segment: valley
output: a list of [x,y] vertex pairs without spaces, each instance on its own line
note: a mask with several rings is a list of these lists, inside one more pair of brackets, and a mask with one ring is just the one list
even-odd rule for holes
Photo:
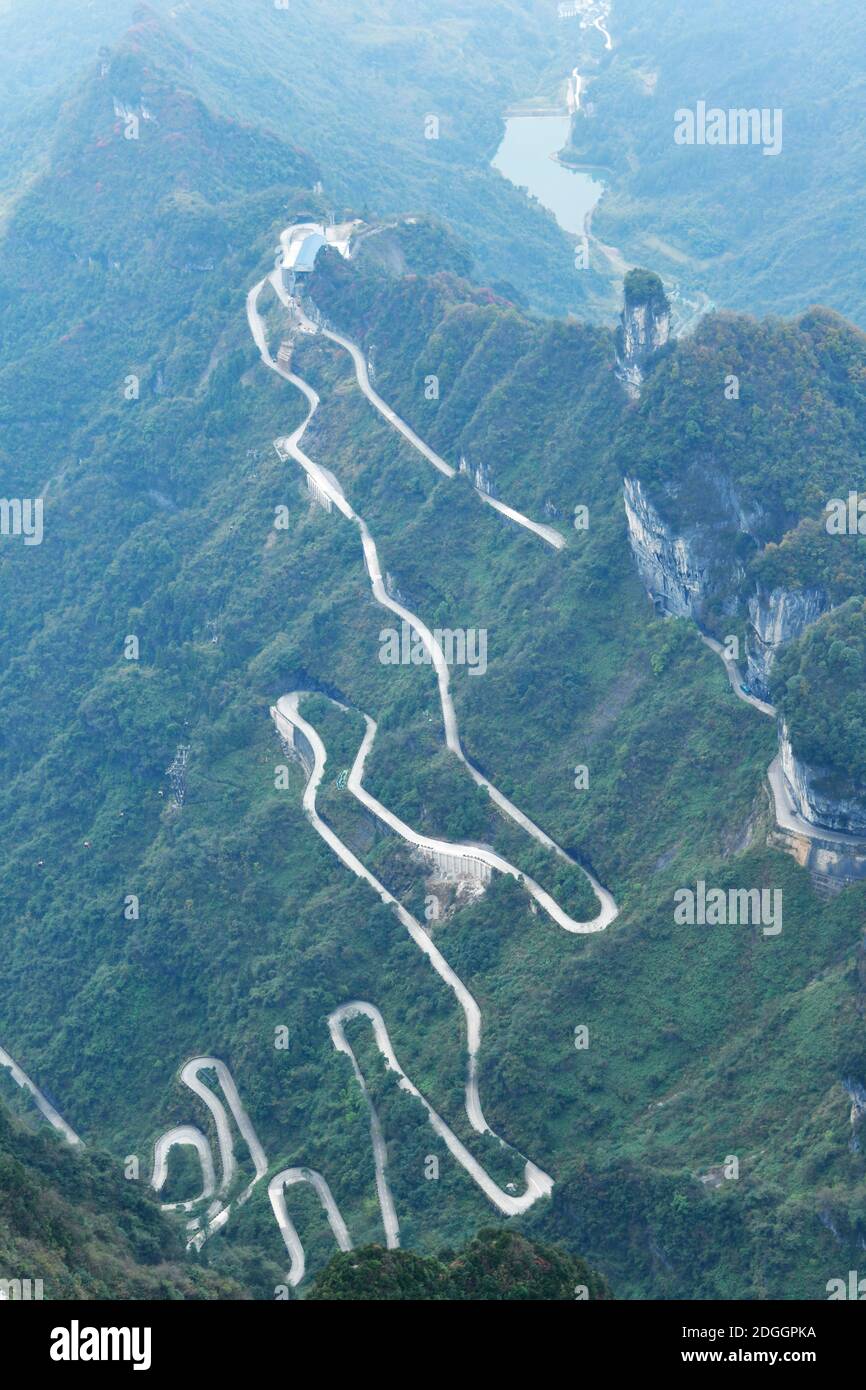
[[[47,1297],[304,1302],[326,1299],[815,1300],[862,1252],[866,841],[866,539],[855,527],[866,425],[866,352],[838,200],[826,199],[826,254],[817,266],[805,166],[815,93],[789,87],[790,56],[813,41],[813,16],[779,30],[778,85],[765,51],[768,19],[708,0],[703,18],[681,3],[428,0],[243,10],[224,0],[89,6],[86,26],[41,40],[20,0],[9,0],[10,91],[0,98],[0,469],[7,525],[0,526],[0,902],[0,1278],[44,1277]],[[786,105],[779,155],[676,143],[671,112],[697,101]],[[852,18],[846,14],[815,56],[821,81],[839,76]],[[841,196],[855,199],[844,139],[824,156]],[[795,277],[778,223],[807,249]],[[703,910],[706,887],[732,910],[723,923]],[[844,525],[830,528],[831,498],[848,498]],[[700,913],[676,912],[699,884]]]

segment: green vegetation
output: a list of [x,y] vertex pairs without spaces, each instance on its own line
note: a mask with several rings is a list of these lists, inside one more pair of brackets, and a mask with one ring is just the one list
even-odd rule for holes
[[[823,7],[771,0],[759,6],[738,0],[618,0],[611,14],[612,51],[606,54],[593,34],[580,64],[586,80],[582,110],[573,120],[569,161],[605,168],[606,193],[593,217],[592,232],[634,264],[649,264],[688,294],[703,290],[716,303],[744,313],[797,315],[817,301],[866,326],[866,291],[859,270],[864,248],[863,133],[848,95],[852,62],[863,55],[863,33],[857,4],[836,5],[830,22]],[[711,108],[781,111],[781,152],[767,157],[759,145],[677,144],[674,138],[676,111],[696,109],[699,100]]]
[[317,1278],[308,1297],[314,1300],[413,1301],[573,1301],[576,1297],[602,1299],[611,1297],[606,1281],[583,1262],[554,1247],[509,1232],[485,1229],[458,1255],[445,1251],[437,1257],[420,1257],[403,1250],[387,1251],[378,1245],[335,1256]]
[[773,672],[773,694],[799,754],[812,766],[824,770],[838,793],[859,796],[866,795],[866,602],[861,598],[854,598],[809,627],[798,641],[787,646]]
[[636,268],[627,272],[624,279],[623,292],[626,307],[642,305],[647,305],[659,310],[669,309],[669,302],[661,279],[655,272],[641,268]]
[[42,1280],[42,1294],[46,1300],[205,1299],[237,1299],[246,1296],[236,1282],[203,1269],[185,1257],[179,1234],[138,1182],[125,1180],[119,1165],[104,1155],[71,1149],[57,1138],[33,1133],[12,1119],[0,1100],[0,1280]]
[[[792,323],[769,320],[763,323],[729,315],[707,318],[692,337],[659,359],[649,375],[640,403],[619,431],[613,450],[622,470],[642,478],[654,503],[678,533],[700,534],[709,576],[706,618],[719,634],[730,630],[732,610],[743,619],[746,601],[757,590],[818,588],[834,606],[866,590],[866,536],[827,533],[827,506],[832,498],[846,499],[863,473],[866,424],[866,336],[826,310],[814,310]],[[787,714],[795,750],[808,762],[820,751],[826,768],[851,768],[851,750],[861,737],[856,691],[844,687],[831,699],[834,682],[817,675],[827,664],[823,624],[789,652],[773,685]]]
[[[0,241],[0,417],[4,495],[45,497],[45,540],[38,548],[5,537],[0,550],[0,1038],[118,1178],[128,1154],[148,1180],[153,1140],[170,1125],[210,1120],[180,1082],[181,1063],[201,1052],[229,1065],[274,1171],[306,1165],[326,1178],[358,1247],[381,1241],[368,1112],[347,1057],[333,1047],[327,1015],[352,998],[381,1009],[402,1068],[499,1182],[522,1183],[523,1154],[554,1175],[553,1196],[510,1225],[602,1270],[620,1297],[821,1297],[830,1275],[856,1265],[863,1238],[863,1157],[851,1148],[846,1078],[866,1078],[862,1037],[864,888],[825,903],[795,862],[771,847],[763,778],[775,744],[770,724],[732,696],[722,667],[688,626],[653,619],[631,562],[622,507],[622,470],[665,484],[697,457],[730,474],[749,501],[767,501],[771,520],[758,531],[778,542],[830,490],[843,495],[862,448],[860,334],[819,311],[793,326],[713,319],[660,361],[634,409],[613,374],[613,334],[572,321],[541,322],[469,281],[466,240],[481,264],[497,259],[490,183],[440,146],[400,173],[379,139],[395,108],[386,101],[351,169],[354,140],[338,144],[353,105],[330,91],[312,141],[312,110],[299,103],[296,131],[267,133],[215,112],[214,93],[242,82],[254,21],[221,8],[214,46],[182,68],[178,32],[142,18],[109,65],[117,86],[92,70],[46,140],[49,160],[8,210]],[[561,553],[482,506],[467,478],[443,479],[367,406],[344,351],[318,337],[297,348],[296,363],[323,403],[303,446],[333,472],[368,523],[395,588],[430,626],[487,628],[490,668],[482,679],[456,667],[452,684],[467,753],[509,796],[611,888],[622,910],[609,932],[573,937],[534,912],[520,884],[501,879],[431,927],[484,1016],[479,1083],[486,1117],[514,1148],[469,1131],[462,1012],[389,909],[336,862],[301,808],[304,774],[293,761],[287,789],[274,783],[285,757],[267,713],[280,694],[310,691],[304,705],[329,750],[321,813],[414,912],[425,900],[426,873],[336,782],[359,746],[362,710],[380,725],[367,784],[412,827],[445,837],[469,836],[496,846],[583,915],[596,903],[582,877],[541,855],[501,817],[445,749],[435,682],[429,666],[385,666],[380,633],[392,623],[372,599],[356,528],[311,500],[272,445],[303,419],[304,402],[288,384],[265,372],[246,329],[245,295],[272,265],[276,233],[292,218],[362,213],[356,183],[379,164],[376,211],[404,213],[434,169],[458,239],[427,214],[375,237],[350,264],[325,255],[310,291],[326,314],[372,352],[378,390],[454,465],[483,471],[504,501],[563,530]],[[394,1083],[362,1018],[348,1026],[387,1144],[405,1255],[394,1278],[442,1277],[426,1258],[463,1247],[499,1219],[429,1126],[423,1107]],[[203,1259],[227,1281],[265,1299],[285,1283],[286,1253],[261,1181]],[[673,923],[673,893],[696,880],[784,888],[786,926],[769,942],[749,929],[680,928]],[[353,26],[346,58],[365,98],[394,88],[394,34]],[[320,1203],[309,1188],[287,1196],[313,1277],[334,1254]],[[279,14],[264,7],[261,43],[271,45],[261,97],[276,126],[296,116],[285,96]],[[501,1270],[517,1281],[526,1246],[471,1246],[471,1289]],[[309,57],[310,16],[299,18],[297,67],[321,107],[326,68]],[[470,65],[490,30],[469,25],[451,33],[442,64],[464,43]],[[126,142],[112,99],[156,113]],[[718,1185],[701,1181],[732,1152],[741,1158],[741,1178]],[[263,298],[272,343],[280,342],[286,319],[269,290]],[[187,1195],[195,1177],[174,1151],[170,1195]],[[182,791],[165,775],[181,747],[189,750]],[[510,88],[526,90],[524,60],[508,58]],[[323,195],[314,190],[332,155],[344,161]],[[722,397],[725,372],[741,370],[740,399]],[[571,524],[577,505],[590,508],[589,530]],[[575,1028],[589,1028],[590,1048],[575,1048]],[[288,507],[289,527],[274,527],[275,508]],[[575,768],[589,768],[589,788],[575,787]],[[237,1187],[251,1179],[242,1147]],[[428,1157],[440,1160],[437,1181],[425,1177]]]
[[726,523],[727,516],[713,516],[709,509],[719,503],[707,493],[707,479],[725,482],[734,492],[726,507],[731,516],[738,505],[755,542],[779,541],[803,516],[821,517],[829,498],[846,496],[863,472],[866,417],[866,336],[833,313],[816,309],[792,322],[761,321],[725,314],[704,319],[693,336],[677,344],[677,352],[662,356],[649,378],[637,408],[629,415],[617,439],[616,453],[622,469],[647,481],[656,497],[661,493],[672,520],[682,525]]
[[780,543],[769,542],[754,558],[751,565],[751,575],[766,589],[777,587],[795,589],[810,584],[824,587],[833,603],[839,603],[852,596],[866,591],[866,537],[852,533],[837,535],[829,534],[824,520],[808,517],[784,535]]

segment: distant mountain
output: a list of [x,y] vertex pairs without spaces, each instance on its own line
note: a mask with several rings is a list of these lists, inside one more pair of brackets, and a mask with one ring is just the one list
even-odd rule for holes
[[[50,26],[40,22],[28,0],[7,0],[6,22],[15,95],[7,132],[10,186],[24,185],[53,125],[58,101],[74,93],[77,74],[103,50],[106,57],[121,44],[163,70],[170,65],[214,112],[301,145],[319,164],[328,209],[348,205],[382,215],[437,209],[473,244],[483,279],[507,281],[548,312],[581,307],[600,292],[596,276],[575,274],[572,243],[551,216],[489,166],[502,137],[502,112],[513,101],[564,85],[568,52],[550,0],[503,0],[493,8],[465,0],[416,0],[410,10],[401,0],[378,0],[374,6],[356,7],[339,0],[318,0],[314,9],[266,4],[240,7],[230,0],[178,5],[172,0],[95,0],[77,33],[66,34],[65,15]],[[436,117],[438,138],[430,138],[429,117]]]
[[[862,335],[825,308],[784,323],[712,313],[692,338],[667,342],[667,298],[651,270],[632,278],[622,329],[532,311],[564,302],[556,227],[485,170],[501,98],[543,83],[551,6],[525,5],[497,48],[498,11],[460,0],[422,10],[409,53],[406,8],[387,1],[363,21],[330,0],[316,14],[213,4],[151,8],[80,73],[55,55],[52,122],[12,179],[0,236],[0,496],[44,501],[42,543],[2,536],[0,623],[0,1041],[102,1161],[63,1152],[55,1172],[73,1234],[126,1200],[135,1216],[105,1260],[168,1258],[168,1290],[234,1288],[261,1299],[307,1294],[338,1251],[324,1286],[354,1296],[361,1267],[382,1290],[448,1287],[468,1268],[472,1294],[518,1290],[539,1242],[561,1249],[540,1283],[585,1263],[624,1298],[816,1298],[862,1251],[864,1042],[863,882],[823,878],[780,834],[766,781],[780,731],[749,699],[777,698],[796,750],[842,765],[861,735],[862,594],[859,540],[828,535],[821,507],[856,467],[862,434]],[[784,894],[784,930],[676,922],[673,895],[698,883]],[[283,229],[313,221],[324,247],[291,308],[268,282]],[[423,629],[484,639],[485,666],[452,660],[447,689],[415,639]],[[24,1216],[38,1225],[58,1146],[15,1133],[6,1147],[37,1154]],[[133,1155],[146,1185],[165,1156],[164,1201],[193,1206],[163,1218],[121,1174]],[[421,118],[438,99],[455,144],[428,150]],[[745,666],[737,678],[701,640],[738,637]],[[203,1246],[178,1272],[163,1220]],[[287,695],[309,732],[276,730],[271,711]],[[329,216],[355,227],[349,258]],[[345,83],[334,85],[334,53],[346,55]],[[418,87],[394,78],[416,63]],[[617,915],[597,921],[604,892]]]
[[[615,0],[610,21],[614,46],[585,65],[583,103],[572,124],[570,160],[604,167],[606,192],[593,219],[593,233],[633,262],[648,265],[688,290],[699,289],[724,308],[754,313],[798,314],[818,302],[866,327],[866,291],[860,269],[864,252],[863,134],[858,115],[865,42],[858,0],[843,0],[832,7],[775,0],[757,6],[747,0]],[[740,137],[737,116],[729,133],[729,112],[758,113],[754,135],[750,116]],[[675,131],[689,135],[683,112],[690,112],[696,123],[692,143],[677,142]]]
[[0,93],[0,189],[3,195],[1,206],[5,214],[12,197],[32,177],[35,167],[47,164],[47,145],[52,135],[60,102],[77,87],[82,69],[93,62],[99,50],[117,41],[129,24],[136,0],[90,0],[85,4],[66,5],[50,12],[25,0],[2,0],[0,7],[0,44],[4,57],[4,79]]

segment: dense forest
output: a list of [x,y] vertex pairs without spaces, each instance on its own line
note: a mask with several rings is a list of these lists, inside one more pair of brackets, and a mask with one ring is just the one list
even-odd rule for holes
[[443,1251],[437,1256],[420,1257],[404,1250],[388,1251],[378,1245],[335,1256],[317,1278],[308,1297],[314,1300],[413,1301],[567,1301],[611,1298],[608,1284],[582,1261],[548,1245],[505,1231],[485,1228],[460,1252]]
[[621,470],[671,492],[671,519],[683,524],[701,520],[710,504],[702,487],[689,483],[702,470],[728,480],[757,540],[778,542],[804,515],[822,519],[829,499],[847,495],[863,475],[866,414],[866,336],[839,316],[816,309],[796,319],[756,321],[744,316],[716,314],[704,319],[693,334],[665,354],[650,374],[640,401],[623,426],[616,445]]
[[[776,733],[733,696],[723,669],[689,622],[656,619],[633,568],[621,497],[625,470],[666,485],[700,456],[767,513],[758,537],[789,557],[862,451],[861,335],[826,310],[786,323],[717,315],[659,356],[636,407],[621,389],[611,329],[528,311],[513,262],[485,238],[498,213],[468,166],[446,170],[440,218],[412,211],[426,165],[410,165],[370,209],[343,168],[337,196],[321,187],[321,153],[348,115],[310,141],[311,112],[276,106],[282,55],[262,89],[274,119],[265,131],[213,96],[229,75],[148,10],[70,93],[38,163],[6,208],[0,236],[0,473],[8,496],[45,495],[44,543],[0,549],[0,815],[1,1041],[101,1158],[80,1229],[123,1198],[132,1212],[121,1251],[169,1262],[168,1291],[233,1289],[264,1299],[285,1283],[287,1255],[262,1183],[182,1273],[154,1209],[121,1174],[131,1154],[148,1182],[155,1138],[173,1124],[212,1124],[178,1073],[190,1056],[218,1056],[230,1069],[269,1161],[324,1172],[357,1248],[382,1245],[367,1104],[347,1056],[334,1051],[327,1018],[349,999],[379,1007],[405,1072],[500,1183],[519,1185],[526,1157],[554,1175],[553,1195],[510,1223],[508,1244],[476,1233],[506,1226],[384,1063],[363,1018],[347,1029],[383,1129],[403,1252],[339,1258],[315,1193],[300,1185],[290,1197],[313,1288],[351,1297],[355,1264],[375,1264],[384,1285],[481,1290],[522,1278],[535,1241],[560,1248],[547,1273],[560,1289],[584,1260],[621,1297],[822,1297],[828,1274],[854,1267],[863,1243],[864,1157],[851,1142],[849,1083],[863,1084],[863,885],[820,900],[805,869],[767,843],[773,824],[763,784]],[[384,804],[424,833],[489,843],[580,915],[595,910],[586,878],[507,823],[447,750],[431,668],[380,662],[383,610],[373,602],[356,529],[319,506],[272,445],[304,419],[302,395],[261,365],[244,320],[247,290],[271,268],[281,227],[328,213],[382,220],[356,261],[323,252],[307,291],[326,317],[364,345],[380,392],[462,475],[443,479],[360,396],[347,353],[319,335],[296,348],[294,365],[322,396],[304,448],[332,471],[375,537],[392,586],[432,626],[485,629],[490,663],[483,679],[454,669],[453,694],[470,758],[615,895],[621,914],[607,933],[571,936],[535,910],[522,884],[499,874],[477,899],[451,902],[432,935],[484,1012],[479,1085],[493,1135],[477,1136],[465,1117],[466,1046],[462,1013],[389,908],[338,864],[301,809],[306,774],[275,737],[269,707],[292,690],[329,749],[318,807],[330,826],[412,912],[423,915],[430,873],[345,790],[367,712],[380,726],[364,781]],[[784,889],[785,929],[776,942],[744,927],[714,932],[674,925],[673,891],[698,879]],[[828,647],[803,657],[804,682],[851,680],[850,710],[827,738],[855,735],[857,606],[841,610]],[[471,483],[480,473],[501,500],[558,529],[567,544],[557,552],[482,503]],[[861,595],[859,547],[833,571],[840,597]],[[192,1199],[196,1174],[172,1152],[167,1196]],[[380,57],[358,71],[367,99],[390,83]],[[287,326],[275,295],[261,298],[274,347]],[[506,55],[515,92],[526,74],[518,51]],[[740,399],[724,400],[724,374],[740,371]],[[537,210],[522,213],[540,238],[555,234]],[[253,1170],[242,1145],[233,1197]],[[729,1154],[740,1157],[737,1181],[718,1176]],[[227,10],[217,38],[224,58],[232,39]]]
[[32,1280],[42,1280],[41,1296],[48,1300],[209,1299],[238,1299],[246,1296],[238,1284],[186,1260],[180,1235],[138,1183],[125,1180],[120,1167],[107,1156],[72,1149],[56,1137],[37,1134],[12,1118],[0,1099],[0,1280],[30,1280],[32,1297],[37,1297]]
[[801,638],[786,649],[773,675],[776,701],[796,747],[809,764],[823,771],[825,784],[839,795],[863,799],[866,794],[866,600],[855,597],[808,628]]

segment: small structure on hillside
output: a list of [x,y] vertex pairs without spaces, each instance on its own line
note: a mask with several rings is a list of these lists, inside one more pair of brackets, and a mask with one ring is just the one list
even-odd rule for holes
[[329,514],[332,510],[332,500],[328,494],[324,491],[310,474],[307,474],[307,483],[308,491],[312,499],[316,502]]
[[464,851],[451,853],[422,846],[419,852],[424,859],[435,867],[444,878],[454,881],[473,880],[487,884],[492,878],[492,867],[484,860]]
[[293,237],[283,246],[281,268],[284,289],[290,294],[294,294],[296,276],[300,274],[309,274],[314,269],[315,261],[319,251],[326,242],[324,231],[310,230],[305,235]]
[[304,237],[296,239],[291,243],[288,254],[284,261],[296,274],[312,272],[319,251],[326,241],[325,236],[319,232],[311,232]]

